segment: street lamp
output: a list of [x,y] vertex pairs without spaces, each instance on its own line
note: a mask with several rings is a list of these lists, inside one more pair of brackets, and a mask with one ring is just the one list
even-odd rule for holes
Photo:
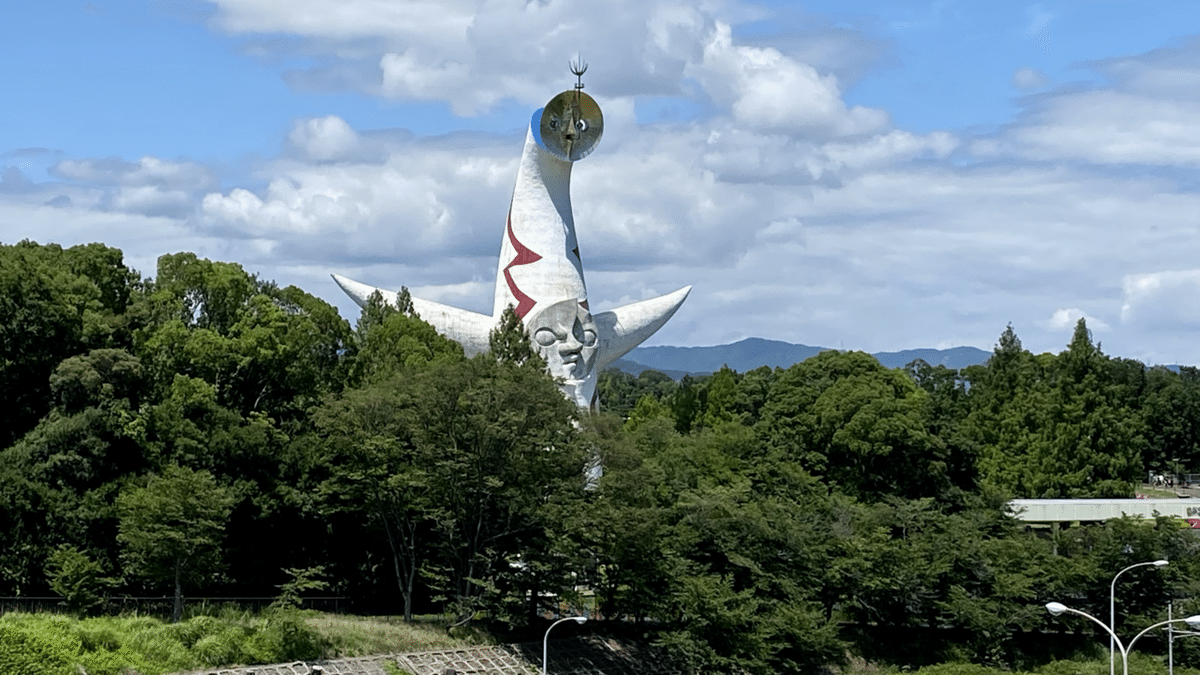
[[1122,654],[1123,662],[1123,675],[1128,675],[1128,654],[1138,639],[1153,629],[1173,623],[1186,623],[1194,629],[1200,629],[1200,615],[1194,615],[1185,619],[1179,619],[1169,620],[1153,624],[1136,635],[1130,642],[1128,647],[1122,644],[1115,632],[1101,621],[1093,616],[1082,611],[1067,607],[1057,602],[1050,602],[1044,606],[1052,615],[1057,616],[1065,612],[1073,613],[1084,617],[1096,623],[1107,631]]
[[557,621],[550,624],[550,628],[546,628],[546,634],[541,639],[541,675],[546,675],[546,647],[550,638],[550,632],[557,626],[564,621],[573,621],[577,623],[582,623],[588,620],[588,616],[567,616]]
[[[1110,616],[1109,627],[1115,632],[1115,585],[1118,577],[1125,572],[1138,567],[1145,566],[1163,567],[1170,563],[1166,559],[1149,562],[1145,562],[1132,565],[1121,570],[1114,577],[1110,586]],[[1115,666],[1114,663],[1113,638],[1110,636],[1110,675],[1115,675],[1114,670]]]

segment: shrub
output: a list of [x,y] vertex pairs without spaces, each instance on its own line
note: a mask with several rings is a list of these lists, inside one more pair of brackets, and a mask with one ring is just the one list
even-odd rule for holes
[[953,662],[955,663],[946,663],[924,666],[917,671],[918,675],[1008,675],[1006,671],[981,665],[962,662],[964,663]]
[[247,641],[246,648],[247,655],[256,662],[261,663],[317,659],[326,655],[331,646],[328,640],[306,624],[302,613],[294,610],[278,610],[266,614],[266,620]]
[[246,662],[253,659],[248,659],[244,646],[251,631],[244,626],[226,626],[220,631],[207,635],[196,642],[192,649],[194,656],[206,666],[220,666]]
[[52,591],[64,597],[64,603],[70,612],[80,615],[86,615],[93,612],[104,603],[104,593],[116,584],[117,580],[103,576],[104,569],[102,564],[93,560],[84,552],[72,546],[62,546],[49,555],[46,572]]
[[0,623],[0,672],[17,673],[24,675],[65,675],[71,672],[71,660],[70,646],[54,639],[58,637],[47,632],[11,623]]

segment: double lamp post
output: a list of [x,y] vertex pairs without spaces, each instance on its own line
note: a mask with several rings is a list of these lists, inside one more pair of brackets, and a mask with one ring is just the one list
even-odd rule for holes
[[1165,559],[1149,562],[1140,563],[1124,568],[1114,576],[1110,589],[1110,620],[1108,625],[1095,617],[1082,611],[1067,607],[1061,603],[1055,602],[1048,603],[1045,607],[1052,615],[1057,616],[1065,612],[1080,615],[1094,622],[1103,628],[1110,635],[1110,675],[1115,675],[1115,656],[1113,650],[1114,645],[1119,649],[1122,656],[1123,668],[1123,675],[1128,675],[1128,655],[1137,640],[1153,629],[1176,623],[1185,623],[1193,629],[1200,629],[1200,615],[1196,615],[1182,619],[1171,619],[1153,624],[1140,632],[1126,645],[1122,643],[1115,633],[1115,585],[1118,577],[1125,572],[1137,567],[1146,566],[1163,567],[1169,563]]

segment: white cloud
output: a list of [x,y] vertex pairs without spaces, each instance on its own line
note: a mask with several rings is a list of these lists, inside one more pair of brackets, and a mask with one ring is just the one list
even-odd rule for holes
[[288,145],[304,157],[313,161],[334,161],[354,158],[363,155],[358,134],[342,119],[334,114],[319,118],[313,118],[296,121],[288,137]]
[[1200,326],[1200,269],[1193,269],[1126,275],[1123,284],[1123,304],[1121,308],[1121,323],[1135,325],[1141,329],[1194,330]]
[[1109,330],[1109,325],[1105,322],[1087,314],[1083,310],[1076,308],[1061,308],[1056,310],[1050,318],[1042,324],[1049,330],[1054,331],[1073,330],[1081,318],[1085,320],[1089,328],[1093,330]]
[[1108,90],[1069,93],[1054,97],[1044,109],[1031,115],[1026,122],[1015,127],[1005,135],[1005,148],[1008,153],[1039,160],[1077,159],[1104,164],[1146,164],[1200,166],[1200,110],[1193,104],[1181,101],[1155,99]]
[[[381,0],[348,3],[325,0],[302,0],[284,5],[266,0],[217,0],[221,10],[215,22],[230,34],[251,36],[263,33],[286,33],[307,40],[309,50],[347,60],[289,73],[285,80],[309,88],[348,88],[399,100],[448,101],[456,115],[473,116],[487,111],[499,102],[510,98],[528,105],[544,104],[548,92],[565,88],[571,79],[564,62],[579,51],[601,67],[588,72],[588,85],[611,95],[655,94],[672,96],[681,94],[680,76],[686,64],[700,58],[702,41],[720,7],[694,7],[670,1],[616,0],[602,3]],[[375,64],[374,73],[362,69],[351,62]]]
[[50,169],[51,174],[64,179],[102,185],[145,186],[155,185],[166,189],[185,190],[201,190],[215,187],[217,180],[213,170],[199,163],[170,161],[150,156],[144,156],[136,162],[128,162],[118,158],[96,159],[67,159],[59,162]]
[[153,185],[142,185],[140,186],[120,186],[112,196],[110,202],[112,209],[132,213],[138,213],[153,216],[184,216],[194,208],[194,201],[190,193],[180,190],[163,190]]
[[[210,24],[250,39],[287,32],[331,69],[357,68],[370,76],[344,84],[374,96],[446,102],[459,115],[474,115],[513,99],[533,109],[570,84],[564,61],[579,50],[595,65],[584,79],[605,110],[607,132],[599,150],[574,168],[571,193],[589,288],[598,309],[696,284],[689,301],[654,340],[661,344],[713,344],[754,335],[827,346],[879,350],[936,345],[991,345],[1010,321],[1032,351],[1060,350],[1078,317],[1105,333],[1106,352],[1200,364],[1196,335],[1200,248],[1200,195],[1194,185],[1200,123],[1189,93],[1171,83],[1200,77],[1188,44],[1177,54],[1144,55],[1091,64],[1112,82],[1085,90],[1056,89],[1020,100],[1026,112],[990,136],[892,129],[885,111],[847,106],[843,92],[860,67],[835,56],[854,35],[800,35],[745,42],[730,29],[722,8],[660,1],[599,3],[373,2],[222,0]],[[235,262],[282,283],[295,283],[357,315],[326,275],[333,272],[472,309],[490,310],[497,252],[523,137],[472,132],[423,139],[399,130],[357,130],[340,116],[304,118],[281,130],[283,153],[254,167],[249,181],[204,164],[145,157],[135,161],[75,157],[57,162],[45,184],[18,170],[0,201],[0,222],[23,224],[0,231],[5,241],[31,234],[67,244],[98,240],[121,247],[146,272],[160,253],[182,250]],[[638,124],[634,109],[647,96],[688,98],[699,112],[686,122]],[[1014,86],[1043,88],[1045,75],[1027,67],[1013,73]],[[1154,171],[1128,172],[1129,164],[1145,164]]]
[[[1112,80],[1111,86],[1066,86],[1021,99],[1027,110],[997,135],[971,143],[972,152],[981,157],[1017,157],[1031,160],[1090,162],[1102,165],[1142,164],[1160,166],[1200,167],[1200,78],[1200,39],[1193,38],[1177,48],[1156,50],[1135,56],[1093,62],[1087,65]],[[1013,84],[1025,88],[1040,87],[1041,74],[1026,68],[1014,73]]]
[[1141,54],[1093,61],[1089,65],[1109,78],[1119,90],[1143,96],[1181,101],[1200,102],[1200,37],[1193,35],[1177,41],[1173,44]]
[[1011,79],[1012,86],[1022,90],[1029,90],[1042,88],[1049,83],[1049,79],[1044,73],[1037,69],[1029,67],[1023,67],[1015,70]]
[[735,121],[751,128],[797,132],[809,131],[824,135],[854,135],[880,131],[890,123],[885,111],[857,106],[848,109],[842,100],[836,76],[819,74],[812,66],[792,60],[775,49],[734,45],[730,25],[718,22],[705,44],[703,62],[689,68],[688,73],[698,79],[718,102],[730,106]]

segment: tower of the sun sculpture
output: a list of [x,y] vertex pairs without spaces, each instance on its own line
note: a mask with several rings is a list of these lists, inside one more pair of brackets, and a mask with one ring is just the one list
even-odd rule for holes
[[[562,393],[582,407],[595,408],[597,376],[600,370],[637,346],[665,324],[686,299],[690,286],[663,296],[592,314],[589,305],[569,195],[571,167],[595,148],[603,132],[603,118],[596,100],[583,92],[580,80],[573,90],[560,93],[533,114],[521,159],[501,245],[492,316],[482,314],[412,297],[413,310],[445,336],[460,343],[469,356],[489,350],[489,332],[499,323],[503,311],[511,304],[522,319],[533,344],[560,382]],[[378,290],[387,302],[396,303],[398,293],[372,287],[335,274],[332,278],[359,306],[365,306],[373,293]],[[587,68],[572,68],[579,77]]]

